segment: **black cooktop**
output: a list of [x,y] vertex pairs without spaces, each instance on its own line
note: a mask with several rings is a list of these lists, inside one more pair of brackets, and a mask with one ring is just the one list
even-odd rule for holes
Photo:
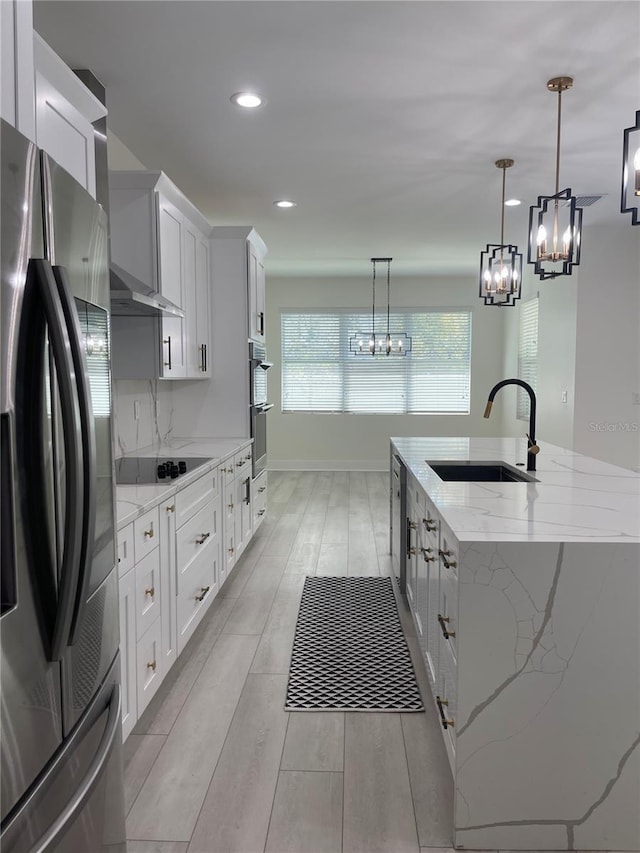
[[124,457],[115,461],[116,484],[121,485],[168,484],[174,480],[186,473],[194,470],[199,466],[213,461],[209,458],[194,457],[181,459],[177,458],[169,459],[165,457]]

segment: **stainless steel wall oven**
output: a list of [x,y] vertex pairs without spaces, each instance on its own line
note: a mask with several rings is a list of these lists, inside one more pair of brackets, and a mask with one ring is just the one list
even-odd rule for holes
[[250,389],[250,428],[253,441],[253,478],[257,477],[266,467],[267,457],[267,431],[266,414],[274,405],[268,402],[267,391],[267,372],[272,365],[266,358],[266,351],[263,343],[249,342]]

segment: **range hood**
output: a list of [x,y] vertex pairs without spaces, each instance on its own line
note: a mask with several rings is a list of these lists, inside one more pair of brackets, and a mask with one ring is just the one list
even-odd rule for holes
[[157,292],[113,262],[110,265],[111,307],[111,316],[159,316],[163,315],[184,318],[184,311]]

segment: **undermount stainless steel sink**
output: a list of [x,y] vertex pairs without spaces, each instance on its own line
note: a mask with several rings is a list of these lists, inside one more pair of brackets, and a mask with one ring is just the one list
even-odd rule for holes
[[480,482],[538,482],[536,478],[501,461],[477,461],[455,460],[445,461],[441,460],[433,461],[426,460],[427,463],[438,476],[445,481]]

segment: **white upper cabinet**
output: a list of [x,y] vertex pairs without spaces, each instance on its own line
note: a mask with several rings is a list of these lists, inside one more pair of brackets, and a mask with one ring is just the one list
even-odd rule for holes
[[[184,311],[184,318],[163,316],[156,321],[114,316],[113,331],[123,357],[114,359],[114,378],[155,378],[177,379],[210,377],[210,316],[209,223],[163,172],[110,172],[111,253],[113,262]],[[153,336],[144,332],[148,327],[154,330]],[[155,350],[154,359],[148,358],[151,349]],[[149,371],[149,365],[154,364],[156,369]]]
[[0,0],[0,116],[30,140],[36,142],[35,114],[35,86],[32,3],[27,0]]
[[33,37],[33,51],[35,67],[36,143],[67,171],[95,198],[96,193],[95,148],[93,123],[107,114],[106,108],[89,90],[55,52],[34,32]]
[[247,245],[248,259],[248,284],[249,338],[254,341],[265,342],[265,282],[264,251],[259,242],[250,240]]

